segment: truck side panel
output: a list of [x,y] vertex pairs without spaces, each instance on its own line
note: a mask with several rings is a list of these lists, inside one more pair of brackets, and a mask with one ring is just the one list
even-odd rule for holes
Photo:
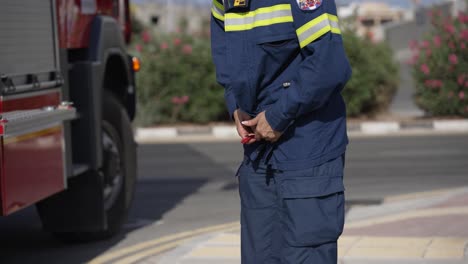
[[[2,136],[2,141],[0,147],[2,154],[2,168],[0,174],[1,188],[1,210],[0,215],[7,215],[34,203],[53,194],[63,190],[66,186],[64,174],[64,163],[63,124],[60,122],[41,123],[39,121],[33,130],[27,129],[20,131],[13,131]],[[60,104],[60,92],[56,90],[34,96],[12,96],[2,98],[2,104],[5,115],[13,120],[20,118],[29,118],[28,116],[18,117],[24,113],[28,113],[27,109],[38,109],[47,106]],[[36,119],[32,118],[28,123],[34,123]],[[8,132],[8,123],[6,123],[6,132]]]

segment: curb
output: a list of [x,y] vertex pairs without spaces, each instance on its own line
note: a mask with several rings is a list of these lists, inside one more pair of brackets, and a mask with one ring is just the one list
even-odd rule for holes
[[[421,132],[429,133],[433,132],[446,133],[457,133],[468,132],[468,119],[455,119],[451,120],[423,120],[401,121],[386,121],[358,122],[352,121],[347,123],[348,133],[355,135],[385,135],[406,132]],[[148,128],[136,128],[135,133],[135,138],[139,141],[151,141],[156,140],[196,137],[200,139],[216,139],[221,140],[226,139],[239,138],[235,126],[231,125],[209,125],[207,126],[158,127]]]

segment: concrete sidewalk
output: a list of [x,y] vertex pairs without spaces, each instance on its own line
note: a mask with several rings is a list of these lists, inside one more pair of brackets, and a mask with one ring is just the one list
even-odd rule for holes
[[[355,206],[348,211],[344,234],[339,241],[339,258],[341,264],[426,263],[468,263],[468,187],[454,189],[412,194],[386,198],[382,204],[370,206]],[[149,257],[138,263],[151,264],[229,264],[240,263],[240,244],[239,227],[229,230],[215,232],[201,235],[188,240],[174,249],[161,255]]]
[[[468,119],[419,119],[401,120],[385,119],[383,118],[377,121],[348,121],[347,127],[349,136],[368,136],[391,135],[406,134],[410,135],[431,134],[464,133],[468,133]],[[232,140],[240,140],[235,126],[231,123],[223,124],[199,126],[150,127],[152,128],[135,128],[135,139],[140,143],[188,142],[195,141],[204,142]]]

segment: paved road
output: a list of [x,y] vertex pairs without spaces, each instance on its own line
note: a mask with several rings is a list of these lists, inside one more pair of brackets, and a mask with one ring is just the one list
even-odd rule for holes
[[[134,205],[129,221],[121,235],[112,240],[84,245],[63,245],[56,241],[49,235],[40,231],[40,223],[33,209],[25,210],[7,218],[0,219],[0,263],[68,263],[85,263],[99,255],[141,242],[177,232],[238,220],[238,202],[236,181],[233,176],[241,156],[240,144],[236,142],[141,145],[139,151],[140,178]],[[347,156],[346,182],[348,205],[379,203],[385,196],[455,187],[468,186],[468,135],[441,135],[437,136],[421,136],[357,138],[352,139]]]

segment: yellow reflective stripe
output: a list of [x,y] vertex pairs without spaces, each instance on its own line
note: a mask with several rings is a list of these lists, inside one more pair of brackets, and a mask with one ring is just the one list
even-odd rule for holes
[[222,4],[215,0],[213,0],[213,5],[218,9],[224,12],[224,6]]
[[256,27],[265,26],[281,23],[293,22],[292,16],[288,16],[284,17],[281,17],[264,20],[255,21],[254,23],[239,25],[225,26],[225,30],[228,31],[233,31],[250,30]]
[[225,31],[237,31],[248,30],[252,29],[256,27],[265,26],[281,23],[293,22],[293,19],[291,11],[291,4],[282,4],[269,7],[260,8],[256,10],[248,12],[240,13],[229,13],[225,14]]
[[333,28],[332,26],[331,31],[331,32],[337,34],[341,34],[341,30],[338,28]]
[[338,17],[330,14],[325,13],[305,24],[296,30],[297,35],[300,42],[300,47],[302,48],[306,46],[326,33],[330,31],[336,34],[341,34],[341,30],[337,27],[338,23]]
[[216,18],[222,21],[226,20],[225,19],[224,16],[218,13],[216,9],[212,8],[212,15]]
[[213,2],[211,10],[213,16],[218,19],[222,21],[224,21],[224,6],[220,4],[220,3],[215,0],[213,0]]

